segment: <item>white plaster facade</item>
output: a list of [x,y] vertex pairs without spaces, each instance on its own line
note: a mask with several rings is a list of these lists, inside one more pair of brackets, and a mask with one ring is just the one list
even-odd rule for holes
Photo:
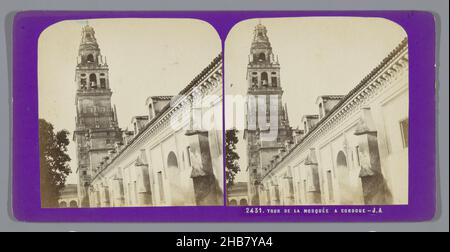
[[[118,147],[104,159],[104,164],[93,177],[90,189],[90,205],[94,207],[166,206],[219,205],[223,205],[223,175],[222,94],[222,61],[220,55],[207,67],[174,99],[157,115],[149,114],[150,121],[126,144]],[[209,128],[191,128],[198,123],[199,118],[213,123]],[[197,102],[203,106],[197,107]]]
[[59,199],[58,200],[58,204],[60,208],[78,208],[80,205],[79,199],[77,191],[77,185],[75,184],[68,184],[61,190]]
[[227,206],[245,206],[249,205],[248,188],[248,183],[244,182],[237,182],[230,187],[232,188],[227,188]]
[[[318,110],[319,120],[311,129],[305,129],[306,135],[291,144],[287,148],[266,172],[260,181],[259,192],[261,196],[261,205],[347,205],[380,203],[385,204],[408,204],[408,113],[409,109],[408,76],[408,46],[406,38],[393,52],[358,85],[326,114]],[[383,200],[379,200],[367,186],[363,188],[363,180],[374,175],[380,173],[385,184],[376,186],[384,187]],[[362,127],[365,133],[359,133]]]

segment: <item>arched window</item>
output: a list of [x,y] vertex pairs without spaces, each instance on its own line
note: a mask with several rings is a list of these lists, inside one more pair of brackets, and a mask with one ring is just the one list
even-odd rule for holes
[[261,75],[261,81],[262,85],[267,85],[268,83],[268,74],[266,72],[262,72]]
[[255,76],[253,76],[252,79],[252,87],[256,87],[258,84],[258,78]]
[[106,89],[106,79],[104,78],[100,78],[100,86],[102,89]]
[[343,151],[339,151],[336,158],[336,162],[337,166],[336,171],[337,179],[337,183],[339,191],[339,202],[342,204],[350,205],[354,204],[358,204],[362,203],[363,194],[362,191],[362,187],[355,185],[352,181],[352,175],[348,166],[347,157]]
[[91,88],[96,88],[97,86],[97,78],[95,73],[93,73],[89,75],[89,83]]
[[[170,201],[172,205],[184,205],[187,201],[185,189],[182,184],[181,169],[179,165],[178,159],[175,153],[172,151],[168,154],[167,161],[167,179],[170,190],[171,191],[170,196]],[[194,184],[199,181],[193,180]]]
[[337,166],[340,167],[340,166],[343,167],[347,167],[347,162],[345,154],[341,151],[340,151],[337,156]]
[[237,201],[234,199],[233,199],[229,201],[229,205],[232,206],[237,206]]
[[59,204],[59,207],[62,208],[67,208],[67,203],[65,201],[61,201]]
[[77,208],[78,207],[78,203],[74,200],[73,200],[69,203],[71,209],[72,208]]
[[258,60],[261,61],[266,61],[266,55],[264,53],[260,53],[258,57]]
[[247,199],[244,198],[240,200],[239,205],[242,206],[247,206],[248,204]]
[[94,63],[95,59],[94,61],[94,57],[93,54],[89,54],[89,56],[88,54],[86,59],[88,63]]
[[87,83],[86,78],[82,78],[80,81],[80,88],[83,89],[87,89]]
[[178,163],[177,158],[174,152],[170,152],[168,156],[168,160],[167,163],[169,168],[178,168]]
[[273,87],[277,87],[278,85],[277,77],[276,76],[272,76],[271,78],[271,82]]
[[257,77],[258,73],[256,72],[252,72],[252,76],[251,78],[252,82],[252,86],[257,86],[258,84],[258,75]]

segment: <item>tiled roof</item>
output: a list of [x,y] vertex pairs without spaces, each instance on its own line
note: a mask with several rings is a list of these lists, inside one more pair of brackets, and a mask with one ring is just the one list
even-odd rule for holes
[[406,37],[397,47],[388,54],[388,56],[383,59],[372,71],[361,80],[350,92],[342,98],[338,104],[332,108],[330,112],[324,117],[304,136],[302,140],[297,143],[289,152],[289,153],[280,160],[277,163],[272,169],[263,175],[263,179],[265,177],[274,169],[295,150],[298,146],[302,145],[304,141],[308,136],[313,134],[318,127],[329,117],[336,111],[340,109],[347,100],[351,98],[353,94],[354,94],[359,90],[363,88],[371,79],[373,77],[387,64],[394,58],[404,49],[408,47],[408,38]]
[[313,115],[304,115],[303,118],[314,119],[318,119],[319,117],[319,115],[315,114]]
[[174,97],[172,96],[151,96],[150,98],[154,100],[170,100]]
[[186,93],[198,83],[206,74],[217,66],[222,60],[222,53],[219,54],[219,55],[215,57],[209,65],[205,68],[188,84],[179,94],[180,95],[182,95]]
[[135,116],[132,118],[139,119],[147,119],[150,117],[146,115],[142,115],[140,116]]
[[319,97],[323,98],[321,99],[334,100],[339,100],[345,97],[345,95],[323,95]]
[[[222,61],[222,53],[219,54],[219,55],[215,57],[209,65],[201,71],[201,73],[196,76],[179,94],[180,96],[187,93],[193,88],[200,83],[200,82],[205,76],[207,74],[213,69],[219,65]],[[103,169],[105,169],[130,146],[134,143],[134,141],[156,122],[166,111],[170,109],[170,104],[167,104],[160,112],[158,115],[148,122],[138,134],[132,138],[130,142],[121,150],[112,159]],[[99,172],[96,176],[95,174],[93,181],[97,178],[96,177],[102,172]],[[163,97],[165,96],[161,96],[159,97]]]

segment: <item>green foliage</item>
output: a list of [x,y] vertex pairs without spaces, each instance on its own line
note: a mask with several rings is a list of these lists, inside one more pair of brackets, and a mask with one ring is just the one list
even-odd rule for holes
[[236,175],[240,170],[239,162],[238,161],[240,158],[239,154],[236,151],[236,145],[239,141],[238,137],[237,136],[238,131],[235,129],[231,129],[233,130],[227,130],[226,133],[226,184],[227,188],[231,188],[231,187],[234,183],[235,177]]
[[64,188],[67,176],[72,172],[68,164],[71,159],[67,153],[67,147],[70,142],[68,136],[70,133],[66,130],[62,130],[55,133],[53,125],[43,119],[39,119],[39,135],[40,157],[40,175],[41,197],[42,206],[44,207],[51,208],[58,207],[58,199],[60,195],[60,191]]

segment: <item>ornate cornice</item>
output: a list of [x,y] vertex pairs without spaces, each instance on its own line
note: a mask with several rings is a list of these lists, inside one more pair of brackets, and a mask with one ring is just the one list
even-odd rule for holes
[[375,96],[385,89],[398,74],[408,68],[408,41],[406,37],[379,65],[375,68],[354,88],[324,117],[284,156],[266,173],[263,175],[262,180],[273,171],[280,167],[283,163],[294,155],[308,149],[315,140],[328,132],[341,122],[357,111]]
[[164,107],[158,116],[153,119],[125,146],[115,155],[93,179],[93,183],[97,177],[98,177],[122,157],[135,150],[135,147],[139,145],[144,140],[159,133],[169,126],[171,121],[170,119],[178,113],[182,112],[185,107],[190,106],[195,101],[196,97],[202,97],[213,92],[217,88],[221,88],[222,78],[222,56],[220,53],[214,60],[181,91],[178,96],[174,98],[171,102]]

